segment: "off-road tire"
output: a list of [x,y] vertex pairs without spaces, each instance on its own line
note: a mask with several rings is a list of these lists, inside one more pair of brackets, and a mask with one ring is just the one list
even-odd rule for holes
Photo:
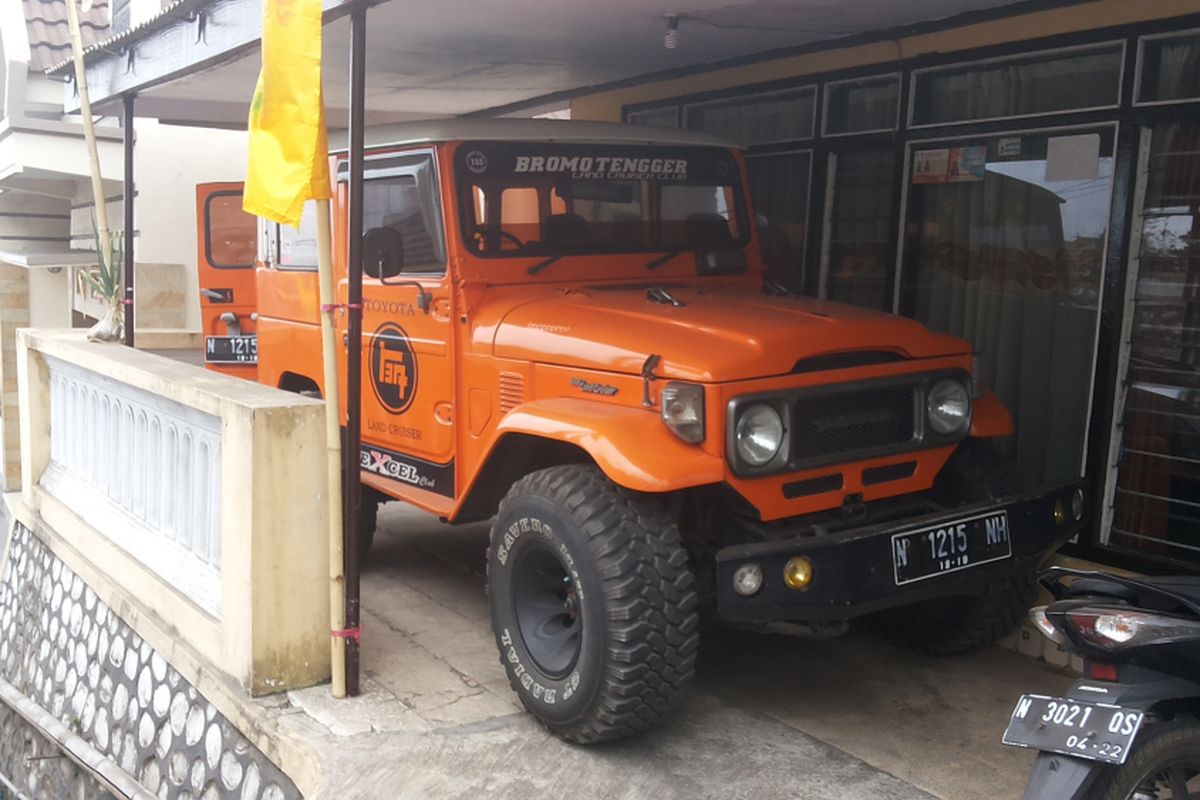
[[1200,771],[1200,723],[1190,720],[1153,723],[1139,732],[1132,751],[1124,764],[1107,770],[1097,779],[1088,796],[1097,800],[1127,800],[1139,784],[1171,765],[1185,766],[1189,771]]
[[933,656],[953,656],[975,651],[996,642],[1020,625],[1037,596],[1037,585],[1033,575],[1022,575],[990,583],[980,595],[941,597],[883,612],[875,622],[894,641],[922,655]]
[[[1010,578],[991,582],[978,594],[941,597],[879,613],[874,621],[878,628],[895,641],[922,655],[951,656],[971,652],[996,642],[1020,625],[1037,596],[1037,586],[1032,565],[1028,570]],[[959,503],[970,503],[993,500],[1019,492],[1022,488],[1014,462],[987,440],[966,439],[962,442],[935,481],[934,494]]]
[[[567,465],[536,471],[514,484],[502,502],[492,530],[488,556],[488,591],[500,660],[521,703],[551,731],[568,742],[583,744],[626,737],[654,726],[668,714],[693,676],[699,641],[696,593],[676,524],[656,500],[615,486],[597,468],[587,465]],[[525,576],[524,586],[535,582],[526,565],[537,559],[547,564],[547,552],[555,558],[570,589],[571,624],[580,624],[574,660],[556,674],[534,659],[518,621],[518,577]]]

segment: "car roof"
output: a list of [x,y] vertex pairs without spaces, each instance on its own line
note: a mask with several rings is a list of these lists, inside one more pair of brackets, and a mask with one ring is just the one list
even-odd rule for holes
[[[712,135],[692,131],[602,122],[549,119],[510,119],[461,117],[446,119],[408,122],[365,128],[364,139],[366,148],[377,148],[383,146],[462,141],[517,141],[709,146],[739,148],[736,144]],[[346,131],[330,132],[330,151],[334,153],[348,150]]]

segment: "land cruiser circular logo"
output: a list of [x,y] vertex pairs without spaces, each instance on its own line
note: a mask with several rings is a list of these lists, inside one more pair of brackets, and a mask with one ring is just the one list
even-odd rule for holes
[[403,329],[393,323],[385,323],[376,330],[372,338],[369,368],[375,395],[386,410],[394,414],[401,414],[409,408],[415,395],[418,376],[416,358],[407,335]]
[[473,150],[467,154],[465,162],[468,169],[475,174],[480,174],[486,171],[488,167],[488,161],[485,154],[477,150]]

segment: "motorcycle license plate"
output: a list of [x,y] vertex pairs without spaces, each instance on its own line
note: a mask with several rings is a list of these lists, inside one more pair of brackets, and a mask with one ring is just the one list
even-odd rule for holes
[[1002,740],[1005,744],[1074,756],[1081,758],[1115,764],[1124,763],[1143,720],[1143,712],[1117,706],[1061,698],[1026,694],[1018,701]]
[[1011,557],[1012,549],[1007,511],[1001,510],[971,516],[940,525],[899,533],[892,536],[892,553],[895,583],[899,586]]
[[205,344],[205,362],[212,363],[257,364],[257,338],[253,335],[243,335],[241,336],[207,336]]

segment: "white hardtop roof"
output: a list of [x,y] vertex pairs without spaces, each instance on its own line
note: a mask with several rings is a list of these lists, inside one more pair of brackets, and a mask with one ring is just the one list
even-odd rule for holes
[[[364,133],[365,146],[370,149],[383,146],[462,141],[518,141],[703,146],[739,148],[736,144],[712,135],[691,131],[601,122],[547,119],[461,118],[407,122],[367,128]],[[330,152],[341,152],[347,149],[347,131],[330,133]]]

